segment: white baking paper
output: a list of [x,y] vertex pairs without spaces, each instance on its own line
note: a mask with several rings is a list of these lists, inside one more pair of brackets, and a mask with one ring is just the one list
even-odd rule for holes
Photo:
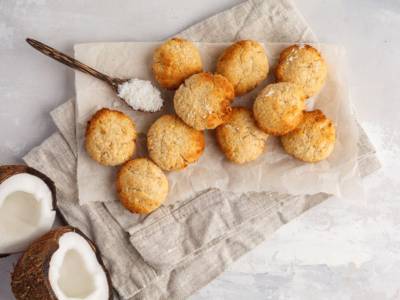
[[[334,151],[327,160],[314,164],[304,163],[293,158],[284,152],[277,138],[270,136],[267,142],[266,150],[260,158],[248,164],[236,165],[227,160],[216,144],[213,131],[206,131],[206,149],[198,162],[189,166],[184,170],[167,173],[170,189],[166,205],[193,197],[201,191],[211,188],[217,188],[239,193],[269,191],[283,192],[295,195],[302,194],[312,194],[323,192],[339,196],[351,193],[360,187],[360,178],[356,167],[358,132],[349,97],[345,73],[345,52],[342,47],[331,45],[317,45],[328,64],[328,79],[321,93],[308,101],[308,109],[319,108],[334,121],[337,128],[337,139]],[[85,74],[76,72],[76,122],[78,146],[78,161],[77,174],[80,204],[96,201],[112,201],[117,200],[114,187],[117,167],[105,167],[92,160],[87,154],[84,148],[84,135],[87,121],[99,108],[106,107],[119,110],[131,116],[135,122],[139,133],[137,157],[146,155],[146,133],[148,128],[161,114],[173,112],[172,102],[173,92],[161,91],[166,105],[162,112],[154,113],[135,112],[118,99],[112,90],[104,83]],[[153,80],[151,72],[151,60],[153,51],[160,43],[134,42],[130,43],[103,43],[81,44],[75,46],[75,58],[108,75],[125,79],[134,78]],[[250,108],[258,91],[274,80],[273,71],[281,50],[290,45],[286,44],[267,44],[266,49],[270,64],[269,78],[252,92],[235,100],[233,105],[244,105]],[[213,72],[218,56],[228,44],[198,43],[205,71]]]

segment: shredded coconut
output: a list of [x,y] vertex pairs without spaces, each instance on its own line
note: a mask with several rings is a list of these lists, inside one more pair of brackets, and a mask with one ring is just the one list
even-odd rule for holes
[[122,104],[122,102],[120,101],[113,101],[112,106],[112,107],[116,108],[121,106]]
[[274,91],[273,90],[269,90],[267,94],[264,96],[268,96],[266,97],[274,95]]
[[158,111],[162,108],[163,104],[163,100],[160,95],[160,91],[155,87],[154,87],[150,81],[137,79],[132,79],[118,86],[118,96],[123,99],[135,110],[139,110],[143,111],[154,112]]

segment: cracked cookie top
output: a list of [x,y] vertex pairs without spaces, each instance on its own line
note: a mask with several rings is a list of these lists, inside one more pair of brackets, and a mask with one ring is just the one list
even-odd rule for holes
[[327,66],[319,51],[310,45],[294,45],[282,50],[276,70],[276,76],[278,81],[289,82],[295,83],[302,88],[307,99],[319,92],[326,80],[327,74]]
[[233,107],[230,119],[224,124],[217,127],[216,132],[217,141],[221,149],[229,160],[240,164],[252,161],[258,158],[263,153],[268,135],[259,129],[256,125],[251,112],[243,107]]
[[234,90],[232,84],[222,75],[202,72],[191,76],[179,87],[174,96],[174,107],[177,114],[187,125],[198,130],[213,129],[225,122],[229,117],[231,110],[230,104],[234,97]]
[[176,170],[184,168],[189,164],[196,162],[202,154],[205,146],[204,133],[188,126],[176,116],[172,115],[163,115],[152,124],[147,134],[147,146],[150,158],[162,169],[167,171]]
[[295,84],[286,82],[282,82],[280,83],[270,84],[259,93],[253,105],[253,109],[254,117],[258,126],[265,132],[269,134],[278,136],[283,135],[295,129],[302,119],[305,107],[305,103],[303,91]]
[[89,121],[86,128],[85,143],[86,150],[90,157],[103,165],[109,166],[113,166],[121,164],[131,158],[135,151],[136,147],[136,137],[137,135],[134,122],[125,114],[119,111],[103,108],[96,112]]
[[226,49],[224,51],[219,58],[217,64],[216,72],[226,77],[233,85],[235,90],[235,94],[238,96],[245,94],[253,89],[262,81],[266,78],[269,70],[269,65],[267,56],[263,47],[260,43],[250,40],[242,40],[233,44]]
[[146,214],[151,212],[160,206],[166,199],[168,192],[168,181],[164,173],[158,166],[148,159],[144,158],[138,158],[127,162],[121,167],[117,174],[116,184],[116,188],[119,199],[123,205],[125,207],[130,211],[136,213]]
[[336,132],[334,124],[319,110],[313,110],[315,111],[304,112],[303,120],[295,130],[286,135],[281,137],[281,141],[284,148],[291,155],[305,162],[317,162],[327,158],[333,151],[336,138]]
[[154,51],[152,69],[156,80],[160,85],[162,87],[169,89],[176,89],[185,79],[194,74],[202,71],[202,63],[199,51],[193,43],[187,40],[179,38],[172,38],[164,43]]

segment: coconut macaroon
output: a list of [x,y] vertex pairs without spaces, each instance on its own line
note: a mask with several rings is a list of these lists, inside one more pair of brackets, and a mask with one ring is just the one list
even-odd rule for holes
[[263,153],[268,135],[259,129],[256,125],[251,112],[243,107],[233,107],[230,119],[224,124],[217,127],[216,132],[217,141],[221,149],[229,160],[241,164],[255,160]]
[[319,110],[313,110],[315,111],[305,112],[303,120],[297,128],[288,134],[281,137],[282,144],[286,152],[299,159],[306,162],[317,162],[327,158],[333,151],[336,138],[335,133],[335,127],[331,120],[330,120]]
[[204,133],[188,126],[176,116],[172,115],[163,115],[152,124],[147,134],[147,146],[150,158],[161,168],[167,171],[176,170],[184,168],[189,164],[196,162],[200,157],[204,150],[205,144]]
[[156,80],[160,85],[162,87],[169,89],[176,89],[187,78],[193,74],[198,73],[202,71],[202,63],[199,51],[193,43],[187,40],[179,38],[172,38],[164,43],[154,51],[152,69]]
[[280,83],[270,84],[261,91],[257,97],[253,105],[253,111],[256,122],[259,127],[268,134],[278,136],[286,134],[296,128],[302,119],[305,106],[304,95],[301,89],[295,84],[287,82],[282,82]]
[[116,184],[116,188],[119,199],[125,208],[134,213],[146,214],[151,212],[160,206],[166,199],[168,192],[168,181],[164,173],[158,166],[148,159],[144,158],[138,158],[127,162],[121,167],[117,174]]
[[309,45],[292,45],[281,52],[278,64],[275,72],[278,81],[291,82],[298,84],[304,91],[306,98],[308,98],[319,92],[326,80],[327,74],[327,66],[325,61],[317,49]]
[[134,122],[126,115],[119,111],[103,108],[95,113],[89,121],[86,129],[85,148],[90,157],[103,165],[110,166],[115,166],[123,163],[132,157],[136,148],[136,137],[137,135]]
[[231,112],[231,103],[234,97],[234,89],[231,83],[223,76],[218,74],[204,73],[198,73],[190,77],[179,87],[174,96],[174,107],[177,114],[186,124],[198,130],[213,129],[223,123],[228,119]]
[[226,49],[219,58],[217,63],[216,72],[226,77],[233,85],[235,90],[235,94],[238,96],[245,94],[253,89],[262,81],[267,77],[269,66],[268,59],[262,45],[256,41],[250,40],[242,40],[233,44]]

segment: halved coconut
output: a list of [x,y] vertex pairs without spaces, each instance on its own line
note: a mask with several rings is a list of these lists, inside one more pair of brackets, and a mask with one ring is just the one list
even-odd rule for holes
[[50,230],[55,220],[56,212],[55,208],[56,204],[56,192],[54,182],[39,171],[24,165],[6,165],[0,167],[0,254],[2,255],[24,251],[31,242]]
[[65,226],[51,231],[34,242],[24,253],[17,263],[13,272],[11,284],[13,293],[17,299],[30,299],[87,300],[103,300],[112,299],[112,291],[110,279],[97,249],[93,243],[81,232],[76,228]]

